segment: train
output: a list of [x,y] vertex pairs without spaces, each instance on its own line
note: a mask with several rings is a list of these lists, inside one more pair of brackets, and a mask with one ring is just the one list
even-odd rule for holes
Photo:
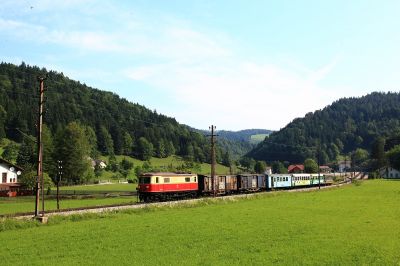
[[221,196],[233,194],[250,193],[280,189],[302,188],[328,184],[326,177],[322,174],[308,174],[304,173],[292,174],[249,174],[227,175],[215,175],[215,192],[213,188],[213,178],[209,175],[204,175],[188,173],[155,172],[153,173],[144,173],[139,178],[139,183],[137,188],[139,201],[144,202],[153,202],[192,198],[215,195]]

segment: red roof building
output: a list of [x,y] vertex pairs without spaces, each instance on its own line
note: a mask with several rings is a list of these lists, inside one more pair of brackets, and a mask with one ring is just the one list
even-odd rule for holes
[[288,169],[288,173],[303,173],[304,171],[304,165],[300,164],[296,165],[289,165]]

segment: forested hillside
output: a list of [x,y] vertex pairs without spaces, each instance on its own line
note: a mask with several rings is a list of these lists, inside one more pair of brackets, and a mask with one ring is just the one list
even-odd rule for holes
[[[20,144],[27,135],[36,136],[36,132],[38,96],[38,86],[37,75],[48,75],[46,82],[44,122],[47,126],[52,136],[60,135],[67,125],[72,122],[76,122],[85,128],[85,134],[90,137],[94,143],[94,150],[104,155],[119,154],[131,155],[141,159],[145,159],[150,156],[165,157],[176,154],[198,162],[209,162],[210,147],[208,139],[200,133],[194,132],[184,125],[180,124],[174,119],[150,110],[140,105],[129,102],[113,93],[98,90],[76,81],[72,80],[60,73],[27,65],[23,63],[19,66],[6,63],[0,63],[0,139],[6,137]],[[220,161],[222,152],[218,150],[217,157]]]
[[[226,164],[228,160],[239,160],[243,156],[253,149],[255,146],[252,142],[251,137],[254,135],[263,134],[267,135],[274,131],[262,129],[245,129],[247,130],[233,131],[229,131],[225,130],[217,131],[217,144],[224,152],[222,155],[222,162]],[[202,130],[192,129],[204,135],[210,134],[209,132]]]
[[222,138],[229,139],[227,140],[243,141],[250,142],[251,138],[251,136],[261,134],[270,134],[274,131],[262,129],[245,129],[247,130],[233,131],[228,131],[224,130],[218,131],[219,136]]
[[339,154],[346,154],[360,148],[371,151],[373,144],[377,142],[379,138],[385,138],[389,140],[396,136],[400,136],[400,94],[395,92],[383,93],[375,92],[363,97],[357,98],[347,98],[341,99],[326,107],[313,113],[309,113],[303,118],[297,118],[280,131],[272,133],[269,137],[249,153],[247,155],[258,160],[275,161],[286,161],[294,163],[302,162],[307,158],[316,158],[320,140],[321,146],[321,163],[324,163],[335,160]]

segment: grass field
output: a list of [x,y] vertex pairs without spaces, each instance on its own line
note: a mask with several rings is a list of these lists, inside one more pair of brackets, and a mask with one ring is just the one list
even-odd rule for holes
[[8,229],[0,233],[0,243],[4,243],[0,252],[2,262],[19,265],[72,265],[76,264],[95,265],[267,265],[275,264],[286,265],[310,264],[315,265],[398,265],[400,261],[400,210],[399,206],[400,192],[400,181],[374,180],[335,189],[303,193],[271,193],[254,199],[214,203],[206,202],[195,206],[143,210],[95,216],[64,218],[53,218],[48,225],[40,226],[32,225],[22,229]]
[[[60,187],[61,194],[66,191],[70,192],[75,191],[78,195],[81,192],[85,192],[85,194],[90,194],[92,193],[97,196],[93,198],[82,198],[82,196],[78,196],[74,199],[61,199],[60,204],[60,208],[75,208],[80,207],[95,206],[136,202],[136,196],[104,197],[98,196],[97,193],[103,193],[107,192],[111,193],[116,192],[136,192],[136,184],[106,184],[102,185],[92,185],[72,186]],[[30,212],[34,211],[34,202],[35,198],[31,195],[26,197],[4,198],[0,198],[0,214],[8,214],[22,212]],[[56,199],[45,199],[45,210],[56,210]],[[53,188],[54,193],[55,188]]]
[[[132,203],[136,202],[136,196],[118,196],[120,197],[94,198],[89,198],[67,199],[61,199],[60,204],[60,209],[84,207],[95,206],[118,204],[127,203]],[[0,199],[0,214],[9,214],[25,212],[34,212],[35,203],[34,201],[34,197],[17,197],[19,198],[4,199]],[[53,210],[57,210],[56,199],[49,199],[45,201],[45,211]],[[41,204],[40,209],[41,211]]]
[[[166,158],[161,158],[151,157],[150,162],[152,167],[161,169],[168,169],[168,166],[171,165],[175,167],[182,165],[184,161],[179,157],[174,155]],[[118,162],[121,162],[124,158],[134,164],[134,167],[139,166],[143,166],[144,161],[139,160],[128,156],[118,155],[117,154],[116,158]],[[198,171],[193,169],[192,172],[200,174],[210,174],[211,170],[211,164],[204,163],[200,165],[202,170]],[[229,168],[223,165],[217,164],[216,167],[216,172],[220,174],[229,174]],[[116,174],[105,170],[100,178],[102,180],[112,180],[112,176]],[[129,173],[128,178],[132,178],[135,176],[133,168]],[[101,156],[101,159],[108,162],[108,158],[105,156]]]
[[[137,184],[116,183],[114,184],[104,184],[88,185],[70,186],[66,186],[60,187],[60,191],[64,190],[73,191],[71,190],[81,191],[94,191],[92,192],[101,191],[108,191],[112,192],[113,191],[118,192],[122,191],[124,192],[133,191],[131,192],[136,191]],[[57,190],[53,186],[52,190]]]
[[255,134],[257,135],[252,135],[250,138],[250,143],[255,144],[257,144],[263,141],[269,134]]

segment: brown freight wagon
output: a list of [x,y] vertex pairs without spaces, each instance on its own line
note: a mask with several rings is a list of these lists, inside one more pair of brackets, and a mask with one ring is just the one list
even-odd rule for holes
[[265,180],[264,183],[262,179],[262,175],[244,174],[242,175],[238,175],[237,178],[237,187],[239,192],[250,192],[262,190],[265,186]]
[[[237,177],[233,175],[216,175],[216,193],[220,195],[225,194],[235,193],[237,190]],[[199,192],[205,195],[210,195],[214,193],[213,188],[213,182],[211,176],[207,175],[198,175],[198,182]]]

